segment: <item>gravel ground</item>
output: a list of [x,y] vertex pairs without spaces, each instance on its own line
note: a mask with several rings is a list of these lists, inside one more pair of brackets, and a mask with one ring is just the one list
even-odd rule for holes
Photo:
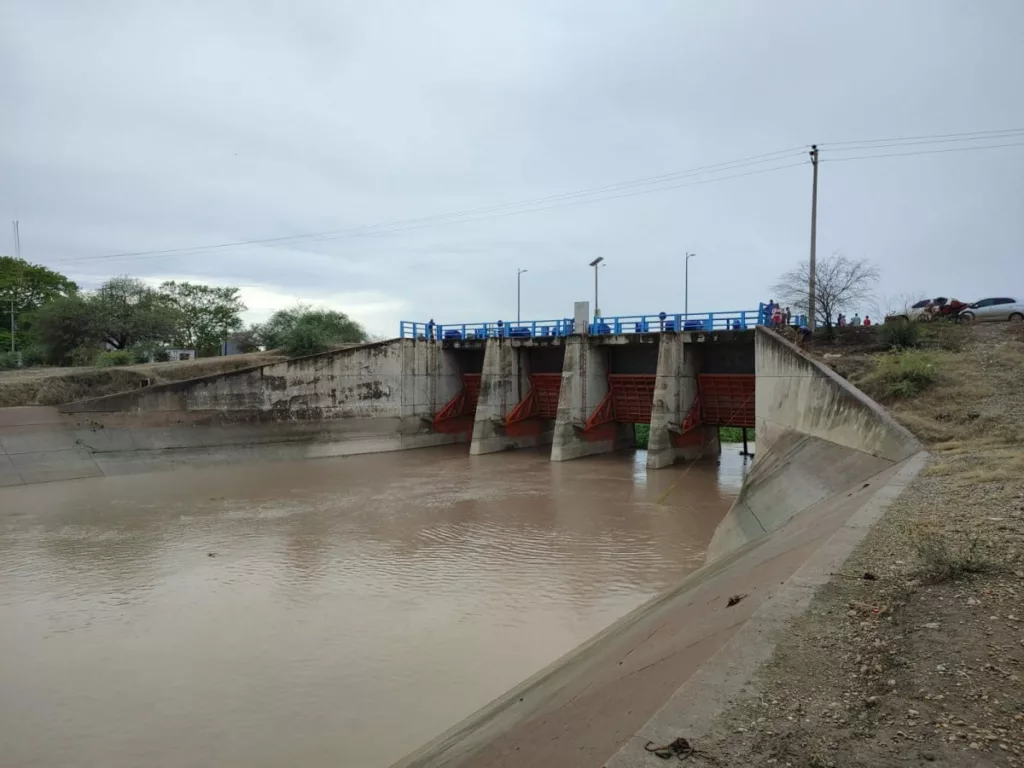
[[[1024,334],[1019,326],[992,325],[929,333],[927,356],[938,372],[937,380],[914,398],[889,403],[893,413],[922,438],[933,455],[928,466],[898,500],[779,644],[776,654],[740,700],[716,720],[712,730],[695,744],[694,764],[725,766],[770,765],[816,767],[935,765],[946,766],[1024,766],[1024,370]],[[850,351],[848,346],[816,352],[843,374],[869,383],[879,353]]]

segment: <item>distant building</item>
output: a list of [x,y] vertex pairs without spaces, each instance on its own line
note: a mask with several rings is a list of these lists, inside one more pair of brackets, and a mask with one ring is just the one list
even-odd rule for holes
[[168,361],[173,362],[186,361],[196,359],[196,350],[192,349],[176,349],[168,348],[164,350],[168,355]]

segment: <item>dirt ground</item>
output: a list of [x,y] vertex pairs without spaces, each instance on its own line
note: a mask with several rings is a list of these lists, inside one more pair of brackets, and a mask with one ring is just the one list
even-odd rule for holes
[[934,378],[914,396],[893,397],[891,383],[878,372],[891,369],[897,353],[878,353],[876,340],[816,345],[813,352],[889,407],[925,443],[932,455],[929,465],[897,501],[779,645],[773,659],[699,742],[690,760],[694,765],[827,767],[921,765],[954,766],[1024,766],[1024,327],[991,324],[965,327],[947,326],[926,330],[925,351],[910,353],[931,368]]
[[236,370],[286,359],[283,355],[272,353],[254,353],[250,354],[195,359],[189,361],[102,368],[95,367],[63,368],[42,367],[0,372],[0,407],[35,405],[53,405],[135,389],[148,380],[150,384],[169,382]]

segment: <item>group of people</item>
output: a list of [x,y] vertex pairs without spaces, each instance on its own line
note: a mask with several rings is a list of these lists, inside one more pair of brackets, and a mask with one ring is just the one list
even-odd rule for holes
[[856,312],[852,318],[847,318],[844,313],[839,313],[837,320],[837,325],[840,327],[844,327],[848,325],[853,326],[871,326],[872,322],[869,316],[865,315],[863,321]]
[[766,313],[769,325],[774,328],[791,325],[792,321],[792,315],[789,307],[783,308],[773,300],[770,300],[766,307]]

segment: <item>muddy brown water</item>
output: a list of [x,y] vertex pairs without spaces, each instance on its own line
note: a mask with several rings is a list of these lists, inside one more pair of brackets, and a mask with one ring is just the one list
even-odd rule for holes
[[464,446],[302,462],[185,469],[169,472],[0,489],[0,747],[3,766],[148,766],[320,766],[370,768],[389,765],[697,568],[712,533],[738,490],[746,467],[735,446],[726,446],[719,467],[712,462],[646,473],[643,452],[551,464],[546,454],[523,452],[468,458]]

